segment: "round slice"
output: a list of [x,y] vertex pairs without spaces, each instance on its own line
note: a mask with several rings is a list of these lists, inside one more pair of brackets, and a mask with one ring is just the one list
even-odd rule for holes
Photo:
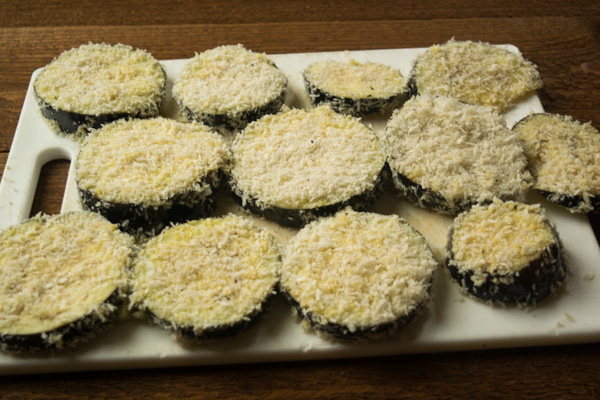
[[420,94],[442,96],[451,96],[468,103],[493,107],[501,112],[509,108],[527,95],[542,87],[542,82],[535,65],[524,59],[522,55],[501,47],[494,46],[488,43],[451,40],[443,44],[431,46],[425,52],[418,56],[412,70],[409,85],[414,94]]
[[76,162],[76,180],[81,199],[85,208],[100,213],[126,231],[135,234],[154,234],[170,224],[208,216],[214,211],[216,191],[229,156],[229,150],[222,138],[207,127],[198,123],[184,123],[159,117],[150,119],[120,120],[107,125],[89,135],[82,146]]
[[104,330],[118,315],[125,296],[126,270],[130,265],[133,253],[133,241],[131,237],[119,231],[116,226],[100,216],[89,212],[73,212],[54,216],[39,215],[0,233],[0,350],[11,352],[25,352],[60,349],[73,346]]
[[401,109],[395,111],[387,125],[383,137],[387,151],[387,160],[391,170],[394,183],[399,192],[417,205],[447,214],[457,214],[474,204],[491,202],[494,197],[506,199],[521,197],[531,185],[531,177],[526,168],[527,161],[521,144],[514,133],[506,127],[503,118],[489,107],[470,105],[449,97],[422,96],[411,98]]
[[312,103],[316,106],[326,104],[337,112],[354,116],[359,116],[376,113],[381,113],[399,107],[408,97],[408,90],[406,81],[400,72],[386,65],[372,62],[361,63],[351,59],[347,61],[326,60],[314,62],[308,66],[303,75],[306,88]]
[[575,213],[597,212],[600,208],[600,133],[589,123],[583,124],[569,116],[544,113],[528,115],[512,128],[522,142],[529,161],[528,167],[534,179],[533,188],[543,195],[548,201],[562,206]]
[[451,276],[461,287],[464,291],[479,299],[493,303],[514,303],[534,305],[547,297],[559,288],[566,275],[566,268],[563,256],[563,248],[557,232],[546,216],[539,204],[529,205],[511,201],[504,202],[496,200],[488,206],[475,206],[469,211],[459,215],[455,220],[450,230],[447,249],[446,264]]
[[339,212],[335,215],[315,221],[306,226],[289,242],[282,267],[280,286],[299,314],[309,326],[326,336],[343,339],[370,339],[388,335],[413,320],[428,301],[431,282],[437,264],[425,239],[407,222],[395,215],[387,216],[371,213],[357,212],[347,209]]
[[286,226],[299,227],[320,216],[332,214],[347,206],[360,210],[365,210],[375,203],[382,191],[385,160],[381,145],[376,135],[356,118],[338,114],[325,105],[308,111],[293,109],[281,114],[267,116],[249,125],[235,140],[232,147],[231,187],[234,195],[241,206],[250,211]]
[[70,134],[75,133],[83,134],[90,130],[99,128],[104,124],[121,118],[130,117],[144,118],[158,116],[165,95],[166,81],[166,71],[152,55],[143,50],[136,49],[120,44],[115,45],[90,43],[64,52],[41,70],[34,82],[34,92],[42,114],[58,132]]
[[248,50],[241,45],[229,45],[215,48],[198,54],[187,63],[178,77],[173,88],[173,96],[184,116],[190,120],[201,122],[220,130],[241,130],[249,123],[265,115],[278,112],[284,103],[287,90],[287,78],[266,55]]
[[273,238],[270,233],[253,225],[247,218],[232,215],[219,218],[210,218],[186,223],[169,228],[147,242],[135,262],[132,275],[132,293],[131,298],[133,306],[143,310],[157,323],[182,338],[193,339],[211,339],[224,337],[246,330],[265,312],[269,301],[276,290],[280,266],[280,256]]

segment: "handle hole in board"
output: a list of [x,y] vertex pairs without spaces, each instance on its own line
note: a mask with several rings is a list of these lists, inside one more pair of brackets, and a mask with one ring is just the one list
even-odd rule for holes
[[48,162],[43,165],[40,173],[31,209],[30,216],[33,216],[40,212],[47,214],[56,214],[60,213],[70,166],[70,160],[64,159],[57,159]]

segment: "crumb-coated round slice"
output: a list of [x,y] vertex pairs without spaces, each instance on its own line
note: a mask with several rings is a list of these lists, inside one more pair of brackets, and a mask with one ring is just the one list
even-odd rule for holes
[[280,286],[306,324],[327,337],[358,340],[379,338],[391,334],[415,318],[428,301],[433,274],[438,265],[425,239],[407,222],[395,215],[387,216],[347,209],[308,224],[290,241],[286,249],[281,273]]
[[535,65],[519,54],[504,48],[481,42],[451,40],[443,44],[431,46],[423,53],[417,57],[409,79],[409,85],[413,94],[421,94],[441,96],[451,96],[468,103],[493,107],[501,112],[509,108],[527,95],[542,87],[542,81]]
[[303,73],[304,82],[311,102],[316,106],[323,104],[327,104],[337,112],[354,116],[359,116],[376,113],[381,113],[399,107],[408,97],[408,90],[407,83],[401,72],[383,64],[372,62],[361,62],[351,59],[347,61],[324,60],[311,63]]
[[229,149],[221,136],[199,123],[184,123],[160,117],[149,119],[119,120],[89,134],[81,148],[76,163],[76,181],[84,208],[100,213],[126,231],[135,234],[154,234],[170,224],[208,216],[214,211],[216,191],[229,158]]
[[600,133],[589,123],[582,123],[569,116],[545,113],[540,113],[527,116],[512,127],[522,142],[529,162],[528,167],[534,179],[533,188],[545,197],[549,201],[566,208],[571,212],[578,213],[597,212],[600,208]]
[[381,144],[375,133],[356,118],[336,113],[327,106],[321,106],[308,111],[296,108],[280,114],[267,116],[249,125],[235,140],[232,146],[231,188],[234,195],[243,208],[272,220],[284,226],[299,227],[320,216],[332,214],[347,206],[360,210],[365,210],[375,203],[382,191],[385,159]]
[[89,339],[109,326],[118,316],[126,295],[127,272],[133,256],[133,241],[131,237],[119,231],[116,226],[97,214],[82,211],[50,216],[40,214],[0,233],[0,349],[9,352],[28,352],[68,348]]
[[446,252],[446,265],[451,276],[461,287],[466,292],[479,299],[492,303],[514,303],[534,305],[547,297],[558,289],[566,276],[566,268],[561,241],[555,228],[550,222],[539,204],[530,205],[517,202],[496,200],[487,206],[475,206],[470,210],[457,216],[451,227]]
[[447,214],[456,214],[467,209],[474,204],[491,202],[495,196],[503,199],[520,198],[531,185],[531,177],[526,168],[527,160],[521,144],[515,134],[506,127],[503,118],[489,107],[470,105],[449,97],[435,97],[422,95],[409,99],[401,109],[395,111],[388,123],[382,136],[386,148],[388,164],[391,170],[394,183],[399,192],[417,205]]
[[115,45],[89,43],[64,52],[41,70],[34,82],[34,92],[42,114],[56,131],[68,134],[76,133],[83,134],[90,130],[100,128],[103,124],[125,117],[145,118],[158,116],[165,95],[166,81],[166,72],[159,62],[148,52],[120,44]]
[[199,121],[219,130],[232,131],[243,129],[248,123],[265,115],[278,112],[284,103],[287,90],[287,76],[264,54],[251,51],[240,45],[225,45],[198,54],[189,60],[177,78],[173,88],[173,96],[183,115],[190,120]]
[[230,214],[224,217],[192,221],[166,229],[159,235],[151,239],[140,252],[133,266],[131,302],[133,306],[145,311],[154,322],[171,331],[178,337],[185,339],[214,339],[236,334],[250,327],[267,309],[269,301],[276,290],[281,262],[278,248],[271,234],[266,230],[258,228],[247,218]]

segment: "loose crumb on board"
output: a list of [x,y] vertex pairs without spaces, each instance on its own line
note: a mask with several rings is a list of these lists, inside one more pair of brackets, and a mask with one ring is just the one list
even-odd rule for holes
[[595,277],[595,274],[591,273],[589,273],[584,276],[584,280],[588,281],[592,281]]
[[[553,335],[558,336],[559,334],[558,330],[562,328],[565,328],[565,324],[561,321],[558,321],[556,324],[556,329],[551,329],[550,332]],[[576,321],[574,317],[568,313],[564,313],[564,316],[569,322],[574,323]]]
[[568,313],[564,313],[564,315],[568,321],[575,323],[573,322],[575,322],[575,318]]

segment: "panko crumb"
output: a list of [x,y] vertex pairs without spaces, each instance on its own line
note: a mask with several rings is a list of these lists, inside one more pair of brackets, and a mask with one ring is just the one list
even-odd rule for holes
[[565,318],[569,321],[573,323],[576,322],[574,317],[568,313],[564,313]]
[[584,276],[584,280],[588,281],[592,281],[595,277],[595,274],[591,273],[589,273]]

